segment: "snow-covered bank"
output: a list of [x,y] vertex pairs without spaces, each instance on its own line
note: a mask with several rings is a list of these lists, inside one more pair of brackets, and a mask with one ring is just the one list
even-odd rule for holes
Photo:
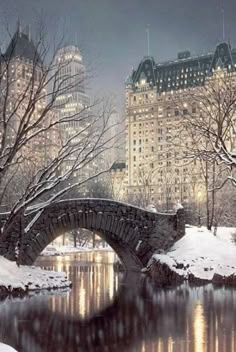
[[18,292],[20,293],[29,291],[34,290],[62,288],[71,286],[71,282],[67,279],[65,273],[61,272],[47,271],[41,269],[37,267],[33,267],[23,266],[18,267],[15,262],[12,262],[0,256],[0,294],[14,293]]
[[183,238],[176,242],[174,246],[165,254],[154,254],[152,259],[151,268],[151,275],[158,280],[164,280],[167,284],[178,283],[184,280],[188,280],[194,282],[207,282],[211,281],[217,283],[223,283],[236,285],[236,246],[232,241],[232,234],[236,232],[236,229],[218,228],[218,235],[214,236],[211,232],[204,228],[190,227],[186,227],[186,234]]

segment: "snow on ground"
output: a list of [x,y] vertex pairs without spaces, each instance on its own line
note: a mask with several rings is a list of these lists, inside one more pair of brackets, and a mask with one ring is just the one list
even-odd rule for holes
[[224,241],[226,241],[232,243],[233,238],[235,238],[236,241],[236,228],[233,228],[221,227],[217,230],[217,234],[216,237]]
[[75,247],[71,245],[56,247],[58,246],[53,246],[49,245],[42,251],[40,255],[47,256],[58,256],[66,254],[75,253],[84,251],[88,251],[89,249],[84,247],[80,247],[80,246]]
[[203,227],[199,228],[190,226],[186,228],[186,235],[178,241],[174,245],[167,254],[154,254],[154,260],[167,264],[171,269],[179,274],[184,276],[187,278],[189,274],[193,274],[197,278],[208,280],[212,280],[215,273],[224,276],[228,276],[236,273],[236,246],[232,241],[232,234],[236,233],[236,228],[219,228],[216,236],[205,228]]
[[22,266],[18,267],[15,262],[10,261],[1,256],[0,257],[0,287],[2,286],[8,288],[9,292],[15,289],[21,289],[25,291],[29,290],[48,289],[67,287],[71,285],[71,283],[66,277],[65,273],[61,272],[47,271],[36,267]]
[[17,351],[8,345],[1,343],[0,344],[0,352],[17,352]]
[[68,254],[76,253],[80,252],[97,251],[103,250],[108,251],[112,250],[110,246],[104,247],[93,248],[91,247],[83,247],[79,246],[75,247],[72,245],[59,246],[55,246],[49,245],[42,251],[40,255],[45,256],[58,256]]

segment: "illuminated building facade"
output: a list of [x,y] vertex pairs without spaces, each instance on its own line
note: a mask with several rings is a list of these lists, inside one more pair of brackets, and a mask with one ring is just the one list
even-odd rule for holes
[[[194,89],[202,87],[213,77],[218,70],[225,70],[235,78],[236,56],[236,50],[231,48],[228,43],[222,43],[216,46],[215,52],[200,56],[192,57],[190,52],[186,51],[179,54],[176,60],[157,64],[151,56],[144,57],[137,68],[126,81],[126,162],[129,198],[144,206],[151,203],[168,210],[177,202],[186,203],[198,199],[203,193],[202,187],[203,179],[198,161],[191,162],[184,158],[184,151],[179,149],[172,140],[178,133],[181,122],[187,116],[198,116],[199,108],[192,99]],[[191,140],[187,132],[182,134],[186,150],[190,147]]]
[[[86,124],[86,113],[88,116],[88,107],[90,103],[90,100],[88,96],[85,92],[85,87],[86,73],[81,53],[78,47],[71,45],[59,49],[55,56],[54,65],[55,63],[55,69],[58,76],[57,83],[59,88],[62,92],[62,94],[58,94],[56,101],[56,108],[59,114],[60,119],[64,117],[68,120],[71,116],[71,120],[65,123],[61,132],[62,141],[67,141],[72,137],[71,146],[75,145],[80,142],[81,138],[85,137],[86,132],[81,134],[81,130],[85,128]],[[77,155],[75,154],[70,156],[69,160],[65,160],[63,167],[63,172],[70,170]],[[82,176],[75,172],[74,177]],[[77,133],[78,137],[74,138],[74,137]]]

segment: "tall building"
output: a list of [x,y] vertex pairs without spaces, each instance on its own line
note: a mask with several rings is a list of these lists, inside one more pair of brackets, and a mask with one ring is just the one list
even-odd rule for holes
[[[70,139],[72,148],[85,137],[87,132],[81,133],[81,132],[89,122],[88,109],[90,102],[89,98],[85,91],[86,72],[81,53],[78,47],[71,45],[59,49],[55,56],[54,64],[58,76],[57,83],[61,93],[58,94],[55,106],[58,112],[60,120],[61,118],[66,117],[68,121],[63,126],[61,133],[62,141],[64,142]],[[73,153],[64,163],[62,167],[64,172],[71,169],[77,154]],[[78,172],[75,172],[73,176],[76,177],[81,176]],[[80,172],[89,172],[89,169],[84,169]],[[74,138],[75,134],[78,134],[78,138]],[[68,120],[71,116],[71,121]]]
[[[170,209],[177,201],[187,203],[198,199],[202,193],[203,178],[198,161],[190,162],[184,159],[184,153],[173,142],[173,137],[178,133],[181,122],[187,115],[198,116],[200,108],[192,99],[194,89],[205,86],[218,70],[227,70],[235,80],[236,54],[236,49],[232,49],[228,43],[222,43],[216,46],[215,52],[193,57],[189,51],[181,52],[175,60],[156,64],[153,57],[147,56],[141,61],[137,68],[126,81],[126,162],[129,199],[134,200],[142,205],[153,203],[161,208]],[[186,130],[181,137],[185,142],[186,151],[191,141]]]
[[54,109],[47,109],[47,97],[48,91],[44,78],[44,63],[40,55],[40,48],[31,38],[29,29],[23,31],[19,22],[17,28],[5,52],[1,52],[0,63],[0,133],[1,155],[1,167],[4,172],[4,177],[1,178],[1,199],[0,203],[6,207],[10,206],[16,202],[20,198],[31,182],[35,181],[39,171],[44,169],[57,155],[59,142],[59,136],[57,128],[48,128],[56,116]]
[[78,47],[71,45],[62,48],[58,50],[55,56],[55,63],[56,69],[58,73],[58,85],[60,85],[60,89],[66,88],[66,93],[59,95],[58,100],[61,106],[61,114],[65,114],[79,112],[84,106],[89,105],[89,97],[85,93],[85,88],[86,72],[85,67],[81,53]]
[[[38,167],[48,163],[49,159],[53,158],[58,148],[58,134],[56,129],[46,129],[42,132],[38,133],[44,127],[48,126],[49,122],[55,118],[55,113],[52,109],[44,115],[41,114],[47,103],[47,86],[41,88],[44,62],[43,64],[37,47],[31,38],[29,28],[23,31],[19,22],[18,27],[7,48],[6,52],[1,54],[0,67],[1,108],[0,111],[2,117],[6,112],[7,130],[5,136],[9,147],[13,149],[22,130],[23,124],[29,128],[28,137],[32,134],[36,134],[36,136],[28,141],[20,150],[17,157],[21,154],[21,160],[24,159],[23,165],[29,162],[32,170],[34,163]],[[4,133],[3,118],[1,128],[0,134]]]

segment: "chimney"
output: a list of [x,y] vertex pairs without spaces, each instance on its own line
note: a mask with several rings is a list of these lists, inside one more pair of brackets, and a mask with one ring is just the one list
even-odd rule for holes
[[22,32],[22,28],[21,24],[20,19],[18,19],[17,24],[17,32],[19,37],[21,37]]
[[30,29],[30,25],[27,25],[26,28],[26,34],[29,40],[30,42],[31,40],[31,34]]

